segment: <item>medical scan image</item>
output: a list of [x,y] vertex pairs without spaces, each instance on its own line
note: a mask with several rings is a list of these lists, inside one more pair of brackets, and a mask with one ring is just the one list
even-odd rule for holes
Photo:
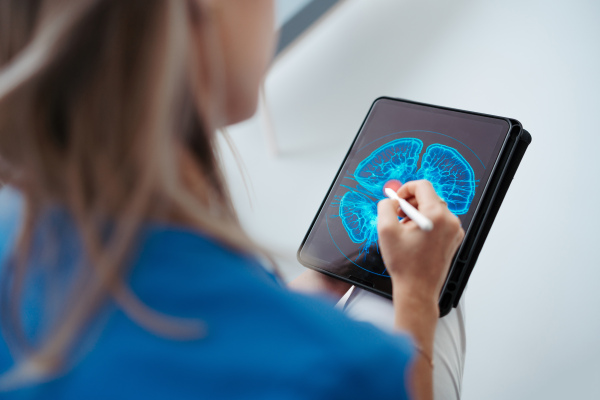
[[457,215],[462,215],[468,212],[474,197],[477,185],[473,168],[457,149],[444,144],[432,143],[425,147],[423,141],[417,138],[407,137],[389,141],[363,157],[353,172],[347,170],[344,182],[340,186],[346,190],[344,194],[337,195],[335,200],[331,204],[331,208],[337,208],[338,212],[329,216],[340,221],[349,240],[358,246],[358,251],[353,254],[343,254],[350,262],[371,273],[382,276],[388,276],[385,270],[377,271],[372,270],[373,264],[368,258],[379,252],[377,244],[377,203],[384,198],[384,185],[391,180],[397,181],[401,184],[415,180],[425,179],[431,182],[436,192],[447,204],[450,211]]

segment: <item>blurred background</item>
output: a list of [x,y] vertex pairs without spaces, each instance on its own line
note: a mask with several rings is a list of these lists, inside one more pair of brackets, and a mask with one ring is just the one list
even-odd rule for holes
[[[304,270],[294,255],[374,98],[385,95],[520,119],[534,137],[514,180],[485,245],[466,291],[467,351],[463,399],[600,399],[600,302],[597,289],[600,282],[599,186],[600,116],[600,2],[591,0],[518,1],[422,0],[316,0],[325,4],[325,16],[279,53],[265,83],[266,105],[254,118],[229,129],[244,165],[240,173],[231,152],[225,149],[225,160],[232,190],[245,227],[253,236],[276,252],[286,279],[292,279]],[[310,0],[280,0],[277,21],[282,27],[306,7]],[[269,144],[269,126],[276,140],[277,155]]]

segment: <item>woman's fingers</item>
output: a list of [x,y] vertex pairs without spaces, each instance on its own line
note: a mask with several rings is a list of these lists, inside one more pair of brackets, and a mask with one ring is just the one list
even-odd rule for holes
[[[397,213],[399,217],[404,218],[403,222],[406,222],[407,216],[400,206],[398,204]],[[416,208],[418,207],[418,203],[415,197],[408,197],[410,198],[405,198],[406,201]]]
[[434,225],[435,225],[437,221],[444,218],[448,212],[446,204],[438,195],[429,181],[423,180],[411,181],[403,185],[398,192],[398,196],[406,199],[422,213],[433,221]]
[[417,208],[418,204],[418,203],[415,197],[410,197],[412,198],[406,198],[405,200],[409,203],[414,207]]
[[414,198],[419,207],[426,207],[441,204],[440,198],[435,191],[431,183],[425,180],[419,180],[417,181],[411,181],[406,183],[399,189],[398,193],[399,197],[406,199]]
[[465,232],[461,225],[461,227],[458,230],[456,237],[457,241],[457,248],[463,240],[465,236]]
[[[452,216],[449,212],[446,205],[438,195],[429,181],[423,180],[411,181],[404,184],[397,192],[399,197],[403,198],[413,206],[418,209],[435,222],[439,222],[448,219]],[[392,229],[399,229],[395,221],[398,217],[408,220],[407,216],[396,201],[385,199],[380,202],[378,214],[384,223],[383,229],[391,228]]]

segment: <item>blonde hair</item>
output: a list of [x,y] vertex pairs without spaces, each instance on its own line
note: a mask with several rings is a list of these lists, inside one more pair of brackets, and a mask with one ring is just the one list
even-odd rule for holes
[[[107,299],[112,298],[138,323],[161,334],[179,337],[198,334],[203,327],[196,321],[181,321],[149,310],[128,289],[124,277],[142,224],[149,220],[181,222],[200,230],[233,249],[244,253],[255,254],[262,251],[241,229],[224,182],[215,141],[215,128],[221,124],[222,82],[217,32],[208,9],[191,0],[0,0],[0,182],[13,183],[23,192],[25,202],[23,223],[15,253],[15,262],[6,264],[1,289],[3,298],[1,324],[6,342],[23,354],[20,366],[4,376],[1,382],[15,384],[47,377],[65,367],[70,347]],[[85,272],[71,288],[69,306],[38,347],[27,343],[20,312],[25,283],[30,268],[28,261],[33,236],[45,211],[57,203],[66,209],[74,222],[86,256],[82,262]],[[105,235],[107,222],[113,224],[109,235]],[[195,43],[193,37],[201,37],[202,44]]]

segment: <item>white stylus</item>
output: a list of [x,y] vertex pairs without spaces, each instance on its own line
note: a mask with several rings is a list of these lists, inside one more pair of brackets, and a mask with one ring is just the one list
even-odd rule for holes
[[408,202],[404,199],[400,198],[394,190],[390,188],[385,188],[385,194],[390,198],[398,201],[401,208],[407,216],[417,224],[422,230],[427,231],[431,231],[433,228],[433,223],[430,219],[426,217]]

